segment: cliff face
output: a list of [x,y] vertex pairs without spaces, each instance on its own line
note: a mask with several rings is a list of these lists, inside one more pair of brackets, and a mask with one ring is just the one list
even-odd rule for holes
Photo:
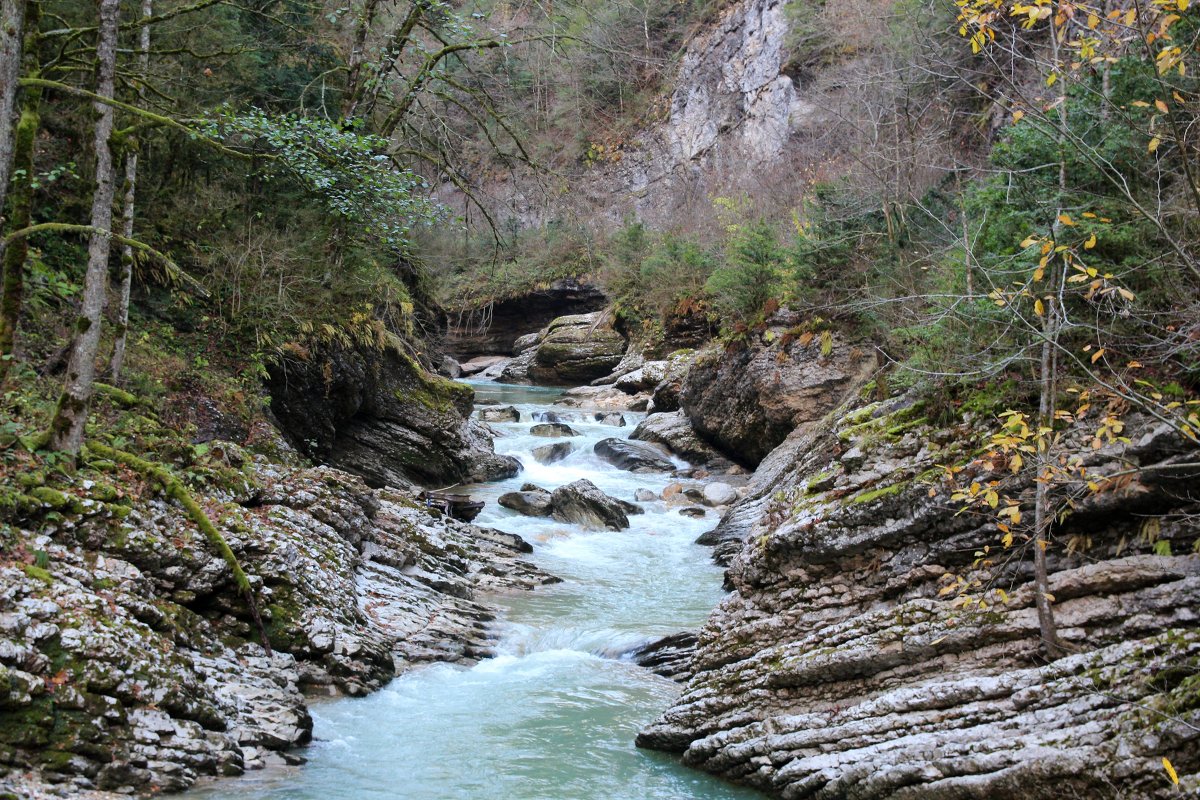
[[447,485],[466,480],[487,480],[515,475],[521,466],[513,459],[495,454],[489,431],[470,418],[474,395],[471,387],[428,374],[412,358],[391,348],[332,346],[310,351],[296,352],[271,367],[268,385],[274,412],[291,441],[306,455],[360,475],[374,486]]
[[[1028,548],[1005,551],[991,514],[960,513],[938,465],[968,463],[983,420],[936,426],[925,420],[923,407],[900,401],[846,408],[819,427],[796,431],[764,464],[748,497],[725,516],[724,534],[743,537],[727,575],[733,593],[714,613],[700,635],[693,676],[677,703],[639,736],[640,745],[683,753],[684,762],[787,798],[935,798],[1167,797],[1173,789],[1160,761],[1168,756],[1189,786],[1200,766],[1200,557],[1191,553],[1198,536],[1195,469],[1170,469],[1170,464],[1195,463],[1197,454],[1169,430],[1135,423],[1133,444],[1096,450],[1077,442],[1092,470],[1112,473],[1137,465],[1150,468],[1124,486],[1087,497],[1059,528],[1049,563],[1056,616],[1070,655],[1047,664],[1040,654]],[[965,609],[943,590],[954,574],[980,578],[987,608]],[[1149,518],[1176,556],[1158,555],[1143,533]],[[989,463],[972,462],[959,481],[998,479]],[[1017,489],[1027,499],[1034,487],[1029,480]],[[1076,536],[1077,551],[1062,546]]]
[[0,791],[22,789],[9,782],[30,768],[76,797],[93,788],[116,790],[182,789],[204,774],[232,775],[268,764],[300,761],[285,751],[310,739],[312,726],[302,688],[335,687],[354,695],[378,687],[411,664],[433,661],[471,661],[488,655],[492,640],[486,626],[496,613],[478,595],[494,589],[529,589],[553,579],[520,559],[529,548],[520,538],[430,516],[403,492],[370,490],[360,479],[329,468],[299,470],[250,459],[234,445],[217,443],[231,469],[241,473],[232,491],[211,491],[203,500],[254,582],[274,655],[266,655],[228,568],[176,506],[161,501],[129,474],[124,492],[88,479],[60,490],[33,489],[31,495],[5,495],[5,500],[21,508],[19,523],[2,529],[4,553],[0,566]]

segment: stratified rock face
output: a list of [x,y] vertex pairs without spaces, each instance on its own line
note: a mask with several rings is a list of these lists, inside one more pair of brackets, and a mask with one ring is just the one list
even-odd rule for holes
[[228,567],[177,507],[130,485],[121,494],[79,481],[76,510],[52,515],[28,511],[3,532],[9,552],[42,553],[37,566],[6,558],[0,568],[0,791],[6,791],[4,772],[35,769],[76,797],[88,788],[183,790],[201,775],[232,775],[282,761],[277,752],[310,740],[312,725],[302,688],[327,685],[355,695],[380,686],[409,665],[432,661],[472,661],[489,655],[494,640],[485,625],[498,612],[477,598],[483,591],[530,588],[554,580],[520,558],[531,548],[517,537],[449,520],[434,520],[406,493],[370,490],[360,479],[330,468],[293,470],[251,461],[236,445],[220,445],[230,469],[243,472],[247,488],[235,498],[220,494],[203,499],[255,586],[274,656],[266,656]]
[[292,356],[271,368],[269,386],[273,411],[296,446],[312,459],[338,466],[363,476],[373,486],[445,485],[468,480],[488,480],[514,476],[521,467],[515,459],[495,454],[489,432],[470,418],[474,393],[471,387],[428,374],[407,356],[392,349],[335,348]]
[[529,379],[538,385],[584,385],[611,372],[621,362],[626,346],[625,339],[609,325],[602,313],[558,317],[550,324],[536,349],[536,354],[528,371]]
[[710,350],[692,364],[683,385],[680,404],[700,436],[734,460],[748,466],[756,466],[796,428],[816,422],[846,401],[869,377],[876,365],[873,351],[848,342],[842,335],[807,331],[801,326],[775,325],[743,346],[722,351]]
[[690,666],[697,642],[697,635],[692,631],[673,634],[648,643],[636,648],[624,655],[639,665],[667,678],[681,682],[685,681],[693,675]]
[[[1126,473],[1131,464],[1154,466],[1100,494],[1086,495],[1057,531],[1049,560],[1056,618],[1070,655],[1047,664],[1041,653],[1028,547],[1004,548],[992,514],[964,514],[940,465],[970,464],[956,479],[959,486],[1004,479],[1027,503],[1035,482],[968,454],[986,421],[942,429],[928,424],[920,406],[898,402],[858,409],[835,424],[798,431],[787,444],[790,465],[771,464],[775,485],[755,487],[738,509],[757,509],[744,546],[726,575],[733,590],[700,633],[691,679],[678,702],[638,736],[640,745],[683,753],[683,762],[786,798],[946,798],[1169,797],[1173,791],[1160,760],[1167,756],[1192,787],[1200,770],[1200,707],[1194,690],[1200,663],[1200,559],[1193,555],[1162,556],[1139,532],[1150,514],[1174,553],[1189,553],[1200,532],[1194,493],[1198,471],[1164,466],[1197,462],[1197,451],[1172,432],[1129,421],[1134,443],[1093,451],[1084,437],[1065,440],[1098,473]],[[951,576],[982,581],[973,591],[987,606],[963,607]],[[1086,549],[1072,553],[1068,540]]]
[[598,287],[572,279],[555,281],[549,288],[494,303],[488,312],[451,311],[448,316],[450,325],[445,345],[449,353],[457,357],[481,355],[516,355],[521,348],[516,346],[530,331],[545,326],[557,317],[574,314],[584,314],[602,309],[609,301]]
[[578,524],[593,530],[621,530],[629,527],[628,513],[638,513],[642,510],[634,505],[607,495],[587,479],[580,479],[554,490],[551,497],[552,517],[562,522]]

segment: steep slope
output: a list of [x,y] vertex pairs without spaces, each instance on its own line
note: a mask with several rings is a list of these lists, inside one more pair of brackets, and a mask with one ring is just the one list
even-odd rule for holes
[[[993,515],[962,514],[938,465],[971,463],[959,481],[984,481],[1002,476],[990,462],[971,461],[979,418],[933,426],[920,406],[902,398],[885,404],[849,406],[819,427],[798,431],[764,463],[764,479],[725,521],[746,537],[726,576],[733,591],[701,632],[692,678],[679,701],[638,737],[640,745],[682,753],[686,763],[788,798],[1014,798],[1168,796],[1172,788],[1160,761],[1167,756],[1191,787],[1200,768],[1200,710],[1196,690],[1200,666],[1200,557],[1191,553],[1197,537],[1195,451],[1170,430],[1144,421],[1132,424],[1132,444],[1094,450],[1083,440],[1074,443],[1093,471],[1113,473],[1141,465],[1137,478],[1085,499],[1061,527],[1049,561],[1057,618],[1070,655],[1048,663],[1041,657],[1026,550],[1004,551]],[[962,607],[951,588],[956,574],[983,580],[984,607]],[[1160,527],[1158,552],[1139,533],[1149,518]],[[1033,491],[1029,480],[1017,492],[1025,498]],[[1079,549],[1062,547],[1073,536]]]

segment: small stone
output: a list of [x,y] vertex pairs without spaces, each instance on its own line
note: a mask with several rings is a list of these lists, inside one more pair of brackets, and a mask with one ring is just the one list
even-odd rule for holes
[[682,516],[693,518],[702,518],[708,514],[704,508],[696,507],[689,507],[678,510]]
[[635,500],[639,502],[652,502],[660,499],[659,495],[648,489],[640,488],[635,491]]

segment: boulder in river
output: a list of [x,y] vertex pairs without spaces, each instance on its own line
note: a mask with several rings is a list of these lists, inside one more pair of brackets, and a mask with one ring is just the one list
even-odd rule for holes
[[572,437],[579,436],[580,433],[564,423],[551,422],[538,424],[531,427],[530,434],[535,436],[548,438],[565,437]]
[[663,445],[674,454],[693,464],[707,466],[713,469],[726,469],[733,463],[710,445],[701,439],[684,413],[680,411],[651,414],[636,427],[630,438],[634,440],[650,442]]
[[715,482],[705,485],[702,491],[702,502],[709,507],[725,506],[730,505],[738,499],[737,491],[731,485],[721,482]]
[[575,446],[571,442],[565,441],[548,444],[532,449],[533,456],[539,463],[546,464],[554,463],[562,460],[575,451]]
[[618,412],[596,412],[594,416],[595,421],[601,424],[616,427],[625,427],[627,423],[623,415]]
[[628,513],[641,513],[641,508],[608,495],[586,479],[580,479],[554,490],[551,496],[551,517],[561,522],[577,524],[592,530],[621,530],[629,527]]
[[707,514],[706,509],[699,507],[688,507],[679,510],[679,513],[683,516],[691,518],[704,518]]
[[536,349],[533,362],[528,369],[529,379],[538,384],[553,385],[582,385],[607,374],[620,363],[626,348],[625,338],[612,328],[603,312],[560,317],[551,322]]
[[506,356],[480,356],[458,364],[458,367],[462,376],[470,377],[482,373],[489,368],[507,360]]
[[481,409],[479,413],[480,421],[492,423],[516,422],[520,420],[520,413],[514,406],[505,406],[498,408],[489,408]]
[[675,470],[675,464],[670,461],[663,452],[654,445],[615,438],[607,438],[597,443],[593,448],[595,453],[603,459],[618,468],[636,473],[651,472],[671,472]]
[[521,491],[507,493],[498,498],[498,504],[526,516],[546,517],[551,515],[551,492],[531,484],[525,484]]
[[635,500],[639,502],[650,502],[659,500],[660,496],[648,489],[640,488],[635,491]]

